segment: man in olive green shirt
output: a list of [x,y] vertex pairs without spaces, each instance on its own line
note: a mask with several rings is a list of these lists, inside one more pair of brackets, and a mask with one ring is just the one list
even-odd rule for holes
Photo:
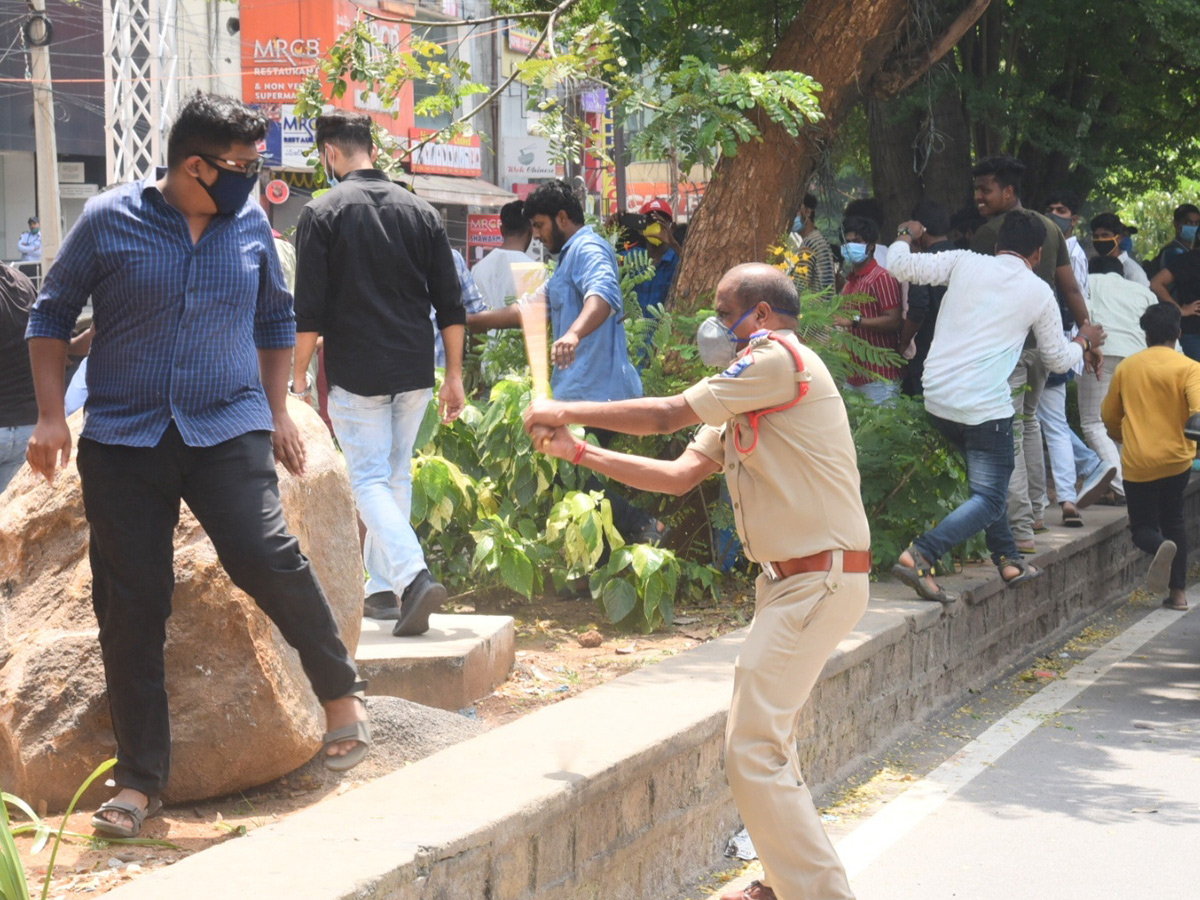
[[[1008,512],[1014,539],[1023,553],[1033,550],[1035,523],[1041,524],[1046,487],[1041,432],[1036,412],[1048,376],[1031,335],[1009,381],[1012,391],[1022,391],[1021,405],[1013,425],[1015,465],[1009,488]],[[994,256],[999,229],[1009,212],[1023,209],[1020,198],[1021,179],[1025,165],[1011,156],[993,156],[980,160],[973,169],[975,202],[980,212],[987,220],[973,235],[970,250]],[[1055,291],[1061,307],[1065,305],[1074,321],[1063,325],[1089,323],[1089,316],[1085,299],[1074,274],[1065,237],[1054,222],[1040,213],[1028,211],[1043,222],[1047,235],[1035,273]]]

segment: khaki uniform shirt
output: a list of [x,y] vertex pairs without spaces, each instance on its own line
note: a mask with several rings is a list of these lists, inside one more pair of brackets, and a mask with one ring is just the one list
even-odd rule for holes
[[[800,343],[792,331],[778,333],[799,350],[806,375],[800,375],[789,349],[763,335],[752,339],[747,352],[722,373],[697,384],[683,392],[686,400],[704,423],[688,447],[721,465],[731,493],[737,528],[748,558],[758,562],[781,561],[829,550],[868,550],[871,541],[861,497],[857,461],[844,403],[827,368],[816,353]],[[771,408],[793,400],[803,378],[809,378],[809,392],[796,406],[759,418],[759,444],[749,453],[738,452],[732,432],[737,428],[743,448],[754,442],[747,413]]]

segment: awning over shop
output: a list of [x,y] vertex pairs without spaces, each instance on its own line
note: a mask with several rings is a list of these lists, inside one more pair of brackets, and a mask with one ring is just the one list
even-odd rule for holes
[[516,195],[482,179],[465,177],[425,174],[405,174],[400,176],[399,180],[410,183],[416,195],[432,203],[493,208],[498,208],[509,202],[518,199]]

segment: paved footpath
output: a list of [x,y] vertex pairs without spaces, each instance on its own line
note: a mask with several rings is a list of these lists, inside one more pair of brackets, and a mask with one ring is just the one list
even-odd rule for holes
[[[835,841],[859,900],[1125,900],[1137,897],[1200,898],[1200,638],[1200,590],[1191,591],[1192,612],[1152,611],[1018,706]],[[732,883],[745,884],[753,872]]]
[[976,900],[1123,900],[1136,897],[1200,898],[1200,665],[1200,592],[1192,592],[1190,614],[1154,610],[1017,708],[838,842],[859,900],[941,900],[946,897]]

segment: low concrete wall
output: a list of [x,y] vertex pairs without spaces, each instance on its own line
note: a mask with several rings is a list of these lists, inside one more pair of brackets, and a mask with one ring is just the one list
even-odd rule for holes
[[[115,900],[197,900],[220,895],[407,900],[623,900],[670,895],[713,867],[737,821],[722,769],[721,748],[734,659],[742,637],[739,632],[520,719],[278,823],[148,875],[109,894]],[[1129,541],[1123,510],[1089,510],[1090,527],[1081,532],[1056,531],[1038,559],[1048,574],[1015,590],[1005,590],[992,568],[975,567],[947,584],[966,593],[963,602],[946,609],[909,599],[892,585],[880,585],[862,622],[830,660],[800,723],[801,757],[809,780],[818,789],[926,715],[1032,653],[1037,645],[1106,605],[1140,578],[1147,563]],[[1187,508],[1193,533],[1200,518],[1200,492],[1190,493]]]

